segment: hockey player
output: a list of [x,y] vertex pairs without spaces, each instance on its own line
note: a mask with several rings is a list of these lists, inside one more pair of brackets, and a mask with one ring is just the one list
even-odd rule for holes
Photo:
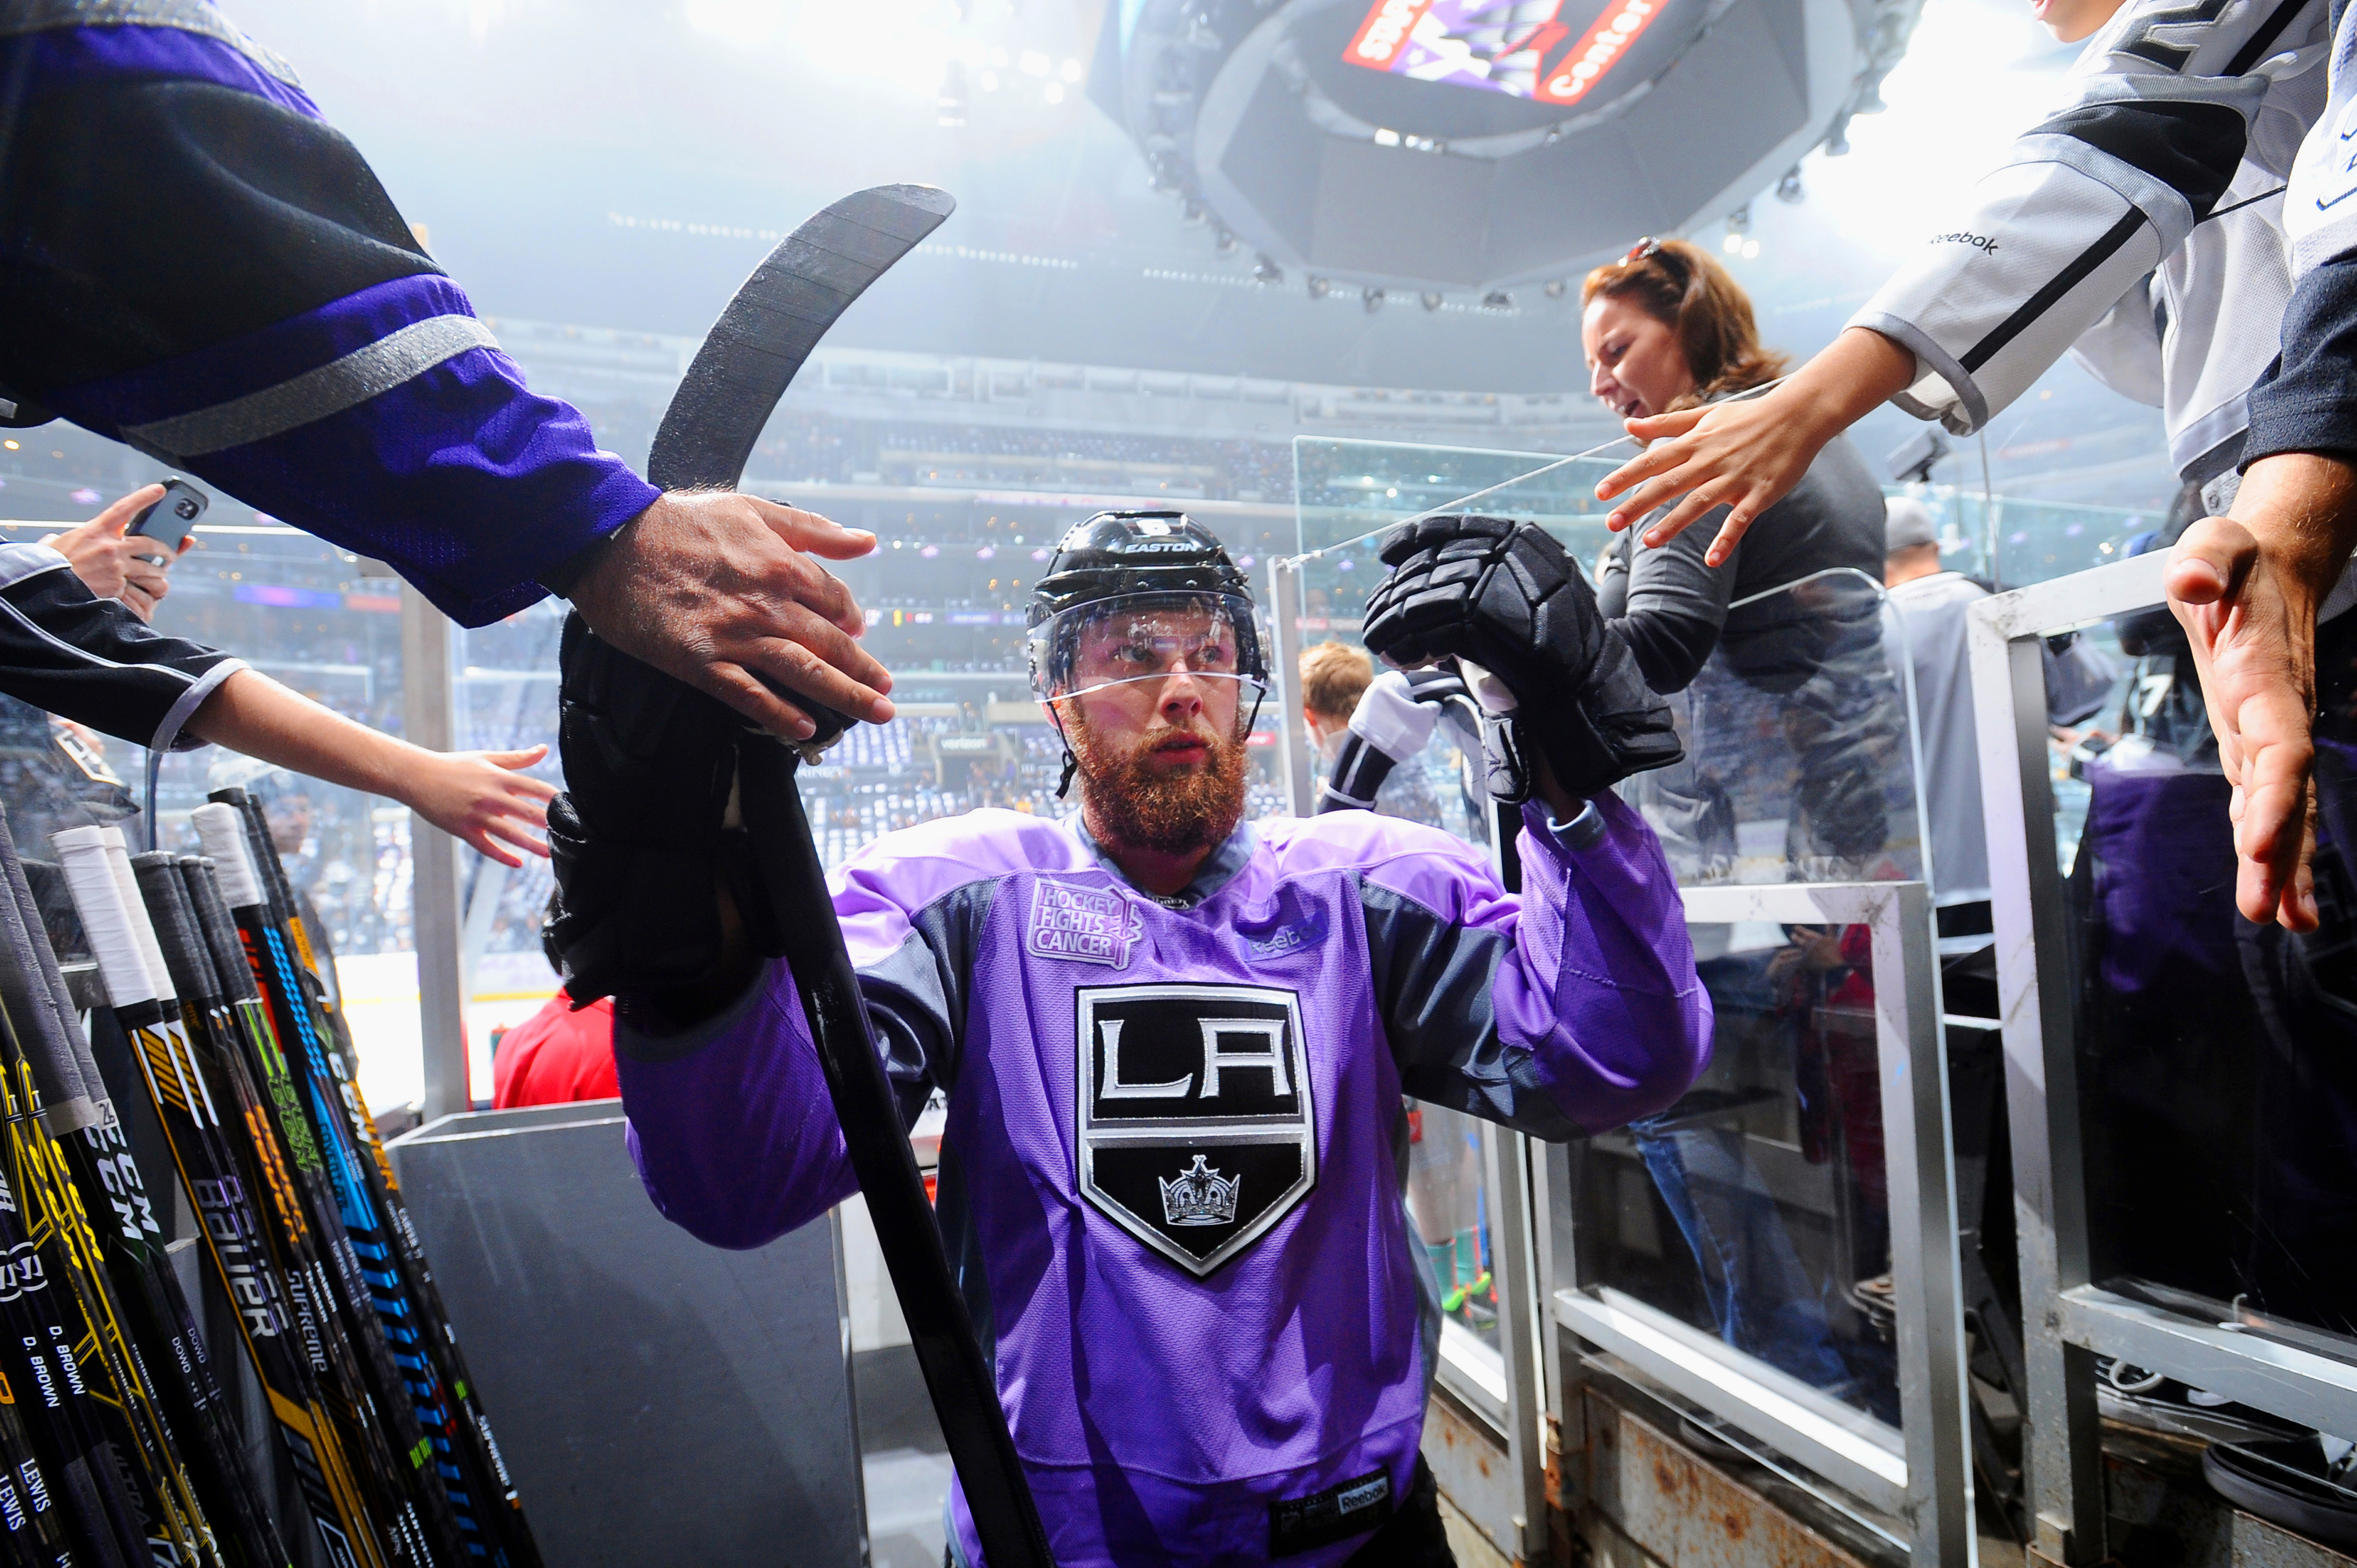
[[[1981,429],[2075,342],[2112,384],[2159,401],[2179,470],[2233,516],[2189,531],[2169,583],[2202,663],[2225,764],[2244,797],[2236,824],[2244,912],[2308,929],[2318,915],[2297,860],[2309,760],[2314,620],[2341,577],[2357,527],[2357,488],[2345,459],[2357,453],[2357,259],[2324,226],[2349,220],[2318,193],[2285,192],[2298,159],[2311,183],[2327,184],[2341,131],[2324,125],[2332,22],[2357,39],[2357,22],[2327,0],[2132,0],[2093,32],[2061,103],[1976,189],[1973,209],[1924,246],[1815,360],[1761,398],[1630,422],[1650,447],[1599,485],[1620,529],[1675,500],[1644,532],[1649,544],[1669,538],[1719,505],[1728,509],[1710,553],[1715,564],[1832,436],[1885,400],[1964,435]],[[2101,3],[2043,7],[2061,37]],[[2221,482],[2245,473],[2239,496]]]
[[554,591],[570,598],[606,639],[717,697],[780,735],[809,736],[811,722],[776,690],[809,695],[854,718],[888,719],[882,667],[856,645],[864,619],[842,584],[803,553],[843,559],[872,550],[874,536],[741,493],[662,493],[595,440],[578,410],[534,393],[457,285],[427,253],[356,148],[325,123],[286,62],[243,34],[208,0],[0,0],[0,425],[38,424],[56,415],[139,449],[344,548],[384,560],[461,625],[485,626]]
[[[1081,809],[1063,822],[987,810],[891,833],[857,853],[830,884],[879,1045],[910,1119],[936,1086],[949,1095],[937,1215],[1060,1565],[1284,1562],[1441,1564],[1450,1561],[1417,1446],[1439,1327],[1434,1284],[1402,1211],[1405,1093],[1559,1140],[1616,1125],[1674,1101],[1706,1059],[1711,1023],[1669,872],[1650,832],[1609,786],[1676,755],[1661,712],[1562,549],[1534,527],[1476,518],[1430,520],[1395,533],[1383,553],[1394,574],[1369,604],[1368,644],[1396,661],[1476,658],[1514,699],[1521,743],[1500,775],[1523,780],[1523,897],[1506,894],[1479,854],[1440,831],[1361,811],[1244,823],[1243,746],[1267,673],[1246,580],[1213,537],[1180,513],[1102,513],[1065,536],[1032,598],[1028,640],[1035,689],[1067,743]],[[722,820],[732,736],[664,724],[617,660],[605,684],[568,673],[567,796],[555,809],[562,912],[555,927],[576,996],[619,990],[617,1051],[633,1158],[662,1211],[715,1245],[754,1247],[821,1215],[855,1187],[791,974],[753,961],[737,929],[736,861]],[[679,970],[682,940],[723,932],[694,982],[651,990],[648,976]],[[962,1496],[952,1496],[952,1560],[977,1561]],[[667,951],[635,953],[600,935],[617,928],[668,936]],[[702,824],[644,809],[662,800],[704,803]]]

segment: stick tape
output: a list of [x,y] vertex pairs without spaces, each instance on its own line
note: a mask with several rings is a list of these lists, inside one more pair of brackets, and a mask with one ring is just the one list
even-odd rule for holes
[[102,828],[107,863],[124,900],[126,918],[156,997],[160,1001],[178,1000],[174,988],[128,856],[127,846],[120,827]]
[[206,856],[211,860],[222,900],[232,910],[263,905],[265,901],[246,843],[242,815],[232,806],[216,802],[195,808],[190,815]]
[[218,1001],[221,993],[205,944],[195,927],[175,856],[167,852],[149,852],[131,858],[132,868],[174,990],[181,999],[208,1004]]
[[59,831],[51,839],[112,1004],[121,1013],[156,1003],[156,989],[149,981],[121,891],[109,865],[101,828],[82,827]]
[[211,859],[184,855],[178,864],[189,897],[191,909],[210,952],[223,999],[233,1004],[259,1000],[260,993],[239,931],[223,898]]

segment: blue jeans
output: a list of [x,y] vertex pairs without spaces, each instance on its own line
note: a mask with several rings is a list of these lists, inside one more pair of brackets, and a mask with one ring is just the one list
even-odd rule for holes
[[1719,1337],[1727,1344],[1813,1386],[1845,1397],[1853,1379],[1830,1326],[1823,1296],[1797,1255],[1775,1200],[1750,1158],[1742,1132],[1730,1128],[1663,1128],[1663,1117],[1631,1124],[1646,1165],[1696,1261]]

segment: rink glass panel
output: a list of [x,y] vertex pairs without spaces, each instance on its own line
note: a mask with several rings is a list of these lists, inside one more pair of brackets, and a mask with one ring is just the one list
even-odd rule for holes
[[1869,931],[1862,925],[1759,923],[1692,925],[1700,977],[1715,1005],[1716,1031],[1711,1066],[1674,1108],[1571,1146],[1577,1276],[1584,1287],[1629,1295],[1773,1369],[1895,1428],[1900,1422],[1890,1275],[1890,1236]]
[[[241,786],[260,798],[275,832],[290,882],[318,917],[316,929],[336,956],[333,972],[360,1047],[363,1089],[372,1107],[388,1108],[415,1098],[420,1074],[407,810],[382,798],[287,773],[224,748],[207,746],[163,757],[156,774],[156,846],[179,853],[198,852],[188,813],[216,788]],[[172,566],[169,592],[153,619],[157,629],[230,651],[252,667],[361,725],[397,735],[403,726],[400,583],[377,565],[295,530],[264,521],[223,520],[198,526],[198,547]],[[120,821],[135,851],[147,847],[145,824],[127,810],[145,801],[148,753],[140,746],[108,738],[102,743],[105,764],[124,781],[118,799],[81,787],[70,805],[48,790],[41,811],[20,811],[20,779],[6,779],[8,806],[27,854],[48,858],[48,833],[59,826]],[[14,542],[42,539],[62,524],[8,525],[0,535]],[[217,520],[253,515],[225,503],[209,514]]]
[[[1630,780],[1621,789],[1661,835],[1680,885],[1925,879],[1903,618],[1888,610],[1881,585],[1860,573],[1836,570],[1731,605],[1727,635],[1694,683],[1667,698],[1688,755],[1679,765]],[[1605,458],[1305,438],[1296,439],[1297,529],[1302,554],[1301,641],[1358,640],[1366,596],[1385,571],[1375,553],[1384,529],[1429,510],[1462,510],[1538,523],[1555,536],[1592,580],[1600,556],[1621,539],[1607,531],[1594,485],[1616,465]],[[1405,769],[1454,831],[1461,819],[1482,843],[1478,803],[1468,811],[1448,764],[1465,740],[1444,725],[1423,759]],[[1425,807],[1400,811],[1434,819]]]
[[[1727,634],[1694,683],[1667,698],[1688,755],[1677,767],[1630,779],[1620,790],[1654,828],[1691,907],[1758,907],[1756,918],[1693,918],[1700,972],[1719,1019],[1713,1067],[1683,1101],[1643,1124],[1572,1144],[1548,1158],[1555,1316],[1585,1338],[1684,1379],[1696,1412],[1736,1441],[1826,1481],[1868,1527],[1938,1555],[1965,1529],[1958,1315],[1943,1074],[1906,1069],[1940,1060],[1906,625],[1871,577],[1841,570],[1730,606]],[[1366,592],[1381,576],[1379,530],[1426,510],[1471,511],[1540,523],[1590,573],[1610,543],[1592,487],[1613,465],[1602,459],[1306,439],[1296,441],[1304,645],[1358,639]],[[1394,770],[1377,806],[1488,843],[1477,740],[1443,722],[1424,752]],[[1426,1140],[1440,1114],[1422,1108]],[[1886,1125],[1895,1094],[1903,1125]]]
[[[2034,1498],[2039,1514],[2100,1535],[2101,1499],[2074,1492],[2072,1461],[2093,1455],[2099,1415],[2196,1431],[2219,1400],[2343,1435],[2357,1430],[2357,939],[2348,867],[2357,825],[2357,624],[2341,618],[2319,630],[2318,875],[2323,929],[2305,937],[2244,921],[2235,908],[2230,796],[2160,583],[2166,558],[2154,555],[2005,596],[1981,610],[1973,656],[1989,808],[2000,989],[2009,1081],[2044,1083],[2042,1101],[2012,1106],[2016,1184],[2030,1223],[2022,1233]],[[2058,766],[2040,731],[2030,679],[2039,639],[2076,626],[2114,639],[2128,665],[2115,703],[2091,725],[2117,738],[2099,754]],[[2114,1362],[2169,1378],[2157,1398],[2123,1398]],[[2083,825],[2070,835],[2060,779],[2076,771]]]

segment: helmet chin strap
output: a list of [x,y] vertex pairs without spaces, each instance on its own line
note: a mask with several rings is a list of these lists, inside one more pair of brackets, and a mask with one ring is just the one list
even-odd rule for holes
[[1065,799],[1078,768],[1078,761],[1053,702],[1045,704],[1063,747],[1062,770],[1056,790],[1056,797],[1060,801]]

